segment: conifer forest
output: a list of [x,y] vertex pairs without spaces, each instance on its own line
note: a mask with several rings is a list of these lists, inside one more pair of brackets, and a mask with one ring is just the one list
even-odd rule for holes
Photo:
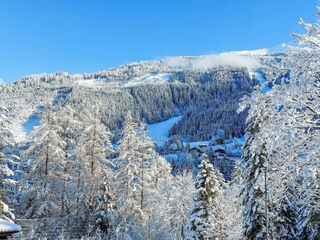
[[296,42],[289,49],[271,52],[267,49],[233,52],[215,55],[169,57],[158,60],[134,62],[94,73],[73,74],[65,72],[28,75],[17,81],[0,84],[0,238],[5,231],[15,233],[7,239],[43,239],[178,240],[320,240],[320,22],[309,23],[301,19],[302,31],[293,33]]

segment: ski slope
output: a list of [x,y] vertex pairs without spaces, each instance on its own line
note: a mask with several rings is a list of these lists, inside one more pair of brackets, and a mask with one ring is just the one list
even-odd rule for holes
[[147,135],[159,146],[163,146],[164,143],[169,139],[168,134],[169,131],[172,126],[182,118],[182,116],[176,116],[178,117],[173,117],[169,119],[168,120],[153,124],[148,124],[147,127],[147,131],[148,129]]

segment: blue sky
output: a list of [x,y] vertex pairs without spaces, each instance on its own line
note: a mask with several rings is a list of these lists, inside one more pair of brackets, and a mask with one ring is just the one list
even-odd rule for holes
[[209,54],[237,50],[249,50],[272,47],[294,40],[289,34],[294,31],[304,32],[298,24],[299,17],[303,17],[307,21],[316,21],[316,11],[315,4],[319,2],[311,0],[134,0],[19,0],[0,0],[0,78],[7,82],[17,80],[26,75],[47,72],[47,73],[64,71],[72,73],[94,72],[134,61],[157,59],[168,56]]

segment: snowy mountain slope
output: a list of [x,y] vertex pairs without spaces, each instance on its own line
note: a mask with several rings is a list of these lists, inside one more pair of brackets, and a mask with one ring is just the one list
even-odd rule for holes
[[74,82],[75,85],[89,87],[93,87],[102,86],[104,82],[102,81],[101,81],[94,79],[81,79],[83,80],[78,80]]
[[[32,121],[32,115],[42,113],[39,109],[49,94],[54,95],[60,102],[60,96],[66,97],[76,105],[81,105],[88,103],[92,105],[97,104],[101,105],[102,120],[113,131],[119,129],[128,110],[132,111],[136,118],[151,123],[159,122],[172,116],[184,114],[188,110],[197,109],[204,114],[205,105],[209,103],[213,105],[217,104],[221,105],[229,99],[238,99],[250,92],[255,80],[248,75],[248,71],[255,71],[259,64],[260,59],[273,57],[266,54],[266,50],[258,50],[193,57],[176,57],[155,61],[146,61],[128,64],[95,73],[75,74],[62,73],[30,75],[16,82],[0,85],[0,101],[5,103],[10,109],[10,117],[16,126],[23,124],[21,128],[26,133],[32,130],[33,126],[38,124],[38,120]],[[181,134],[180,129],[176,134]],[[194,139],[199,139],[194,134]],[[194,126],[198,123],[194,121]],[[20,132],[19,136],[24,135]]]
[[161,84],[165,83],[169,81],[172,74],[148,74],[148,75],[140,77],[133,78],[123,85],[125,87],[129,87],[146,84]]

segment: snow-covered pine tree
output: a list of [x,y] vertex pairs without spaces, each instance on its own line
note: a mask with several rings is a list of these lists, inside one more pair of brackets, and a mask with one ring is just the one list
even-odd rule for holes
[[[193,176],[193,174],[185,170],[181,173],[174,177],[168,175],[168,178],[164,178],[160,181],[158,183],[150,203],[154,205],[154,213],[150,220],[149,227],[150,225],[150,234],[149,239],[173,239],[180,240],[184,239],[185,232],[187,223],[190,218],[190,209],[193,202],[192,197],[195,192],[195,186]],[[170,169],[168,169],[165,172],[170,175]],[[164,162],[163,162],[165,164],[169,164]]]
[[[289,116],[285,117],[281,116],[287,107],[282,105],[284,104],[288,89],[284,88],[281,94],[277,97],[280,86],[275,86],[268,92],[261,92],[264,85],[251,94],[250,98],[244,98],[240,109],[244,109],[250,107],[247,120],[248,126],[246,132],[246,140],[243,146],[243,154],[244,166],[242,176],[244,183],[241,197],[244,205],[244,237],[251,239],[265,239],[268,227],[268,237],[276,239],[296,238],[297,226],[295,219],[295,212],[297,212],[297,202],[294,203],[296,196],[292,192],[297,192],[295,188],[296,176],[295,172],[296,158],[300,155],[304,155],[299,151],[297,146],[292,150],[297,141],[293,128],[287,129]],[[268,212],[265,207],[268,204]],[[266,195],[266,186],[268,194]],[[266,219],[268,219],[268,226],[266,220]]]
[[318,143],[320,139],[320,131],[319,127],[320,121],[320,94],[319,96],[320,85],[319,70],[320,48],[319,44],[320,40],[320,27],[319,23],[320,15],[319,11],[320,7],[317,5],[318,13],[318,21],[315,23],[306,23],[301,19],[300,23],[306,30],[306,34],[293,34],[298,38],[297,43],[301,46],[308,46],[300,51],[297,62],[291,66],[290,73],[290,82],[289,84],[291,92],[287,99],[288,105],[286,109],[284,118],[294,119],[289,126],[297,129],[297,140],[294,147],[299,147],[301,155],[305,158],[300,158],[299,171],[303,174],[296,188],[298,194],[300,198],[300,205],[303,209],[298,220],[298,224],[300,228],[300,237],[307,239],[320,239],[320,183],[320,147]]
[[116,232],[117,222],[119,218],[119,215],[116,208],[116,202],[115,197],[113,193],[114,192],[107,188],[110,187],[110,183],[103,182],[102,184],[101,182],[99,189],[99,193],[97,201],[97,206],[95,210],[95,216],[96,220],[95,225],[95,229],[98,229],[102,231],[107,239],[112,239],[116,238]]
[[266,204],[264,183],[265,181],[265,170],[268,165],[268,159],[266,147],[266,141],[262,129],[267,123],[270,116],[270,112],[268,112],[268,100],[260,90],[260,88],[251,95],[250,101],[246,98],[242,99],[242,105],[240,105],[239,111],[243,111],[248,107],[250,107],[247,120],[247,124],[248,124],[245,135],[245,141],[243,145],[243,155],[242,155],[244,167],[243,168],[242,177],[244,184],[241,193],[241,198],[243,199],[244,211],[243,210],[244,218],[244,232],[243,238],[250,240],[265,239],[266,237],[266,219],[265,204]]
[[58,123],[61,128],[59,134],[65,143],[64,149],[64,155],[63,159],[64,163],[64,173],[62,177],[62,185],[60,189],[59,189],[61,201],[61,216],[63,217],[69,215],[71,210],[71,203],[75,197],[71,193],[74,189],[74,185],[72,185],[72,167],[74,163],[76,151],[77,142],[80,135],[80,130],[82,125],[78,118],[79,118],[78,114],[75,111],[73,106],[67,100],[63,101],[61,100],[58,105],[56,110],[58,113],[57,119]]
[[[26,187],[26,191],[23,200],[22,207],[25,213],[24,217],[29,218],[44,218],[58,216],[61,208],[57,189],[58,189],[61,184],[61,179],[63,178],[65,165],[64,159],[65,151],[64,153],[65,143],[61,138],[59,134],[61,127],[57,123],[57,114],[53,111],[52,102],[52,98],[48,98],[44,105],[44,108],[41,121],[39,126],[35,128],[31,135],[32,140],[29,148],[25,153],[26,157],[25,158],[28,168],[28,172],[23,180]],[[46,227],[46,221],[43,226]]]
[[14,215],[10,210],[8,205],[9,203],[8,194],[11,192],[8,188],[16,182],[8,177],[14,176],[14,172],[8,167],[8,163],[12,161],[2,152],[1,152],[4,148],[12,146],[14,141],[11,130],[9,128],[10,122],[5,114],[8,112],[8,109],[0,106],[0,218],[10,221],[14,219]]
[[164,157],[157,155],[151,165],[152,171],[153,173],[151,181],[152,188],[156,190],[159,186],[167,185],[171,184],[172,180],[171,167],[167,160]]
[[[257,92],[252,94],[250,101],[253,108],[261,108],[262,104],[269,116],[268,123],[263,126],[259,126],[260,135],[263,136],[268,163],[271,169],[275,168],[276,172],[268,173],[268,184],[271,192],[268,203],[272,208],[270,225],[274,238],[283,239],[289,238],[304,239],[314,239],[320,235],[319,215],[320,210],[319,169],[319,157],[320,147],[318,143],[320,138],[319,124],[320,108],[320,100],[319,93],[320,85],[319,76],[320,40],[319,36],[320,30],[319,23],[310,24],[300,20],[306,31],[306,34],[293,34],[298,38],[297,43],[303,47],[289,52],[284,60],[268,69],[267,79],[273,83],[272,89],[261,97],[257,98]],[[249,144],[253,146],[250,152],[260,151],[262,145],[256,139]],[[247,207],[254,205],[255,209],[259,208],[251,201]],[[260,172],[252,172],[252,176],[258,176]],[[252,229],[253,224],[249,224],[246,229]],[[258,111],[256,117],[261,118]],[[253,219],[261,219],[256,215]]]
[[191,172],[196,175],[197,171],[196,165],[194,159],[190,150],[191,149],[187,149],[191,146],[188,147],[187,145],[187,147],[183,153],[182,153],[180,157],[182,162],[181,167],[182,169],[186,169],[186,170]]
[[225,195],[229,193],[225,192],[226,186],[225,181],[223,175],[217,168],[213,168],[214,172],[213,174],[215,183],[214,190],[217,194],[215,199],[211,202],[213,203],[213,207],[209,209],[210,220],[206,226],[205,224],[206,234],[207,238],[211,238],[219,240],[226,240],[230,238],[227,233],[228,220],[231,216],[226,213],[224,206],[229,204],[228,208],[234,208],[234,205],[229,201]]
[[220,202],[223,204],[223,209],[222,213],[226,230],[227,240],[241,240],[243,232],[243,218],[242,213],[243,209],[242,204],[242,200],[240,196],[240,192],[243,187],[243,181],[241,175],[243,168],[243,162],[237,161],[232,175],[232,179],[227,185],[223,192],[223,201]]
[[171,224],[171,233],[174,239],[179,239],[184,240],[185,236],[186,227],[191,216],[190,209],[193,203],[193,199],[192,198],[196,191],[195,186],[194,177],[192,172],[188,172],[185,170],[180,174],[176,175],[173,179],[173,192],[171,193],[172,197],[172,200],[168,202],[168,206],[171,207],[169,214],[169,219],[170,219],[169,223]]
[[118,170],[117,174],[118,200],[121,201],[118,205],[119,210],[125,223],[123,224],[130,222],[137,226],[145,228],[148,220],[152,212],[151,206],[147,204],[152,192],[154,169],[151,165],[158,155],[155,150],[155,145],[146,134],[145,124],[139,127],[136,123],[134,123],[130,113],[129,113],[124,124],[122,138],[119,142]]
[[[145,228],[145,232],[146,238],[151,239],[158,239],[161,235],[162,237],[167,236],[166,233],[167,228],[165,226],[163,229],[161,224],[167,222],[163,217],[161,217],[158,210],[162,208],[161,203],[163,202],[168,203],[164,199],[166,195],[171,187],[172,183],[171,166],[166,160],[166,159],[158,155],[152,162],[151,167],[153,175],[151,177],[150,182],[148,187],[148,191],[149,195],[147,201],[147,205],[146,209],[148,210],[147,215],[148,220]],[[161,225],[157,221],[158,217],[160,219]],[[163,195],[162,192],[164,189],[165,193]],[[158,229],[161,228],[161,230]]]
[[113,170],[113,163],[110,158],[113,151],[113,147],[111,143],[112,134],[100,120],[99,110],[96,106],[91,113],[88,109],[84,111],[82,117],[84,120],[84,128],[79,140],[77,150],[76,158],[73,165],[73,180],[75,181],[74,186],[76,187],[73,205],[73,211],[81,226],[83,227],[82,230],[86,230],[89,222],[94,225],[94,214],[99,204],[99,195],[101,191],[98,190],[103,186],[108,192],[108,194],[111,194],[113,177],[114,177]]
[[117,143],[119,144],[117,149],[119,154],[118,158],[116,178],[118,206],[118,210],[121,216],[123,217],[122,224],[133,223],[140,220],[142,216],[140,195],[141,193],[141,160],[139,157],[140,155],[137,148],[139,140],[137,131],[138,125],[134,122],[130,112],[129,112],[126,117],[123,128],[121,140]]
[[199,172],[197,176],[196,185],[197,192],[194,197],[194,203],[191,210],[191,215],[186,233],[185,240],[191,240],[218,239],[225,239],[225,234],[224,229],[223,222],[221,222],[221,211],[218,200],[218,195],[221,194],[222,188],[224,184],[224,181],[221,173],[214,169],[212,164],[210,163],[206,154],[204,154],[201,162],[199,166]]
[[[138,156],[136,156],[140,159],[141,163],[141,178],[140,205],[140,209],[147,212],[148,211],[144,209],[147,201],[150,196],[152,182],[152,178],[155,173],[152,171],[154,170],[151,166],[152,162],[156,159],[158,155],[155,150],[155,145],[154,143],[148,135],[147,137],[146,130],[146,126],[143,122],[140,127],[136,130],[138,130],[138,141],[139,139],[137,146],[138,152]],[[148,215],[146,212],[144,215]]]

